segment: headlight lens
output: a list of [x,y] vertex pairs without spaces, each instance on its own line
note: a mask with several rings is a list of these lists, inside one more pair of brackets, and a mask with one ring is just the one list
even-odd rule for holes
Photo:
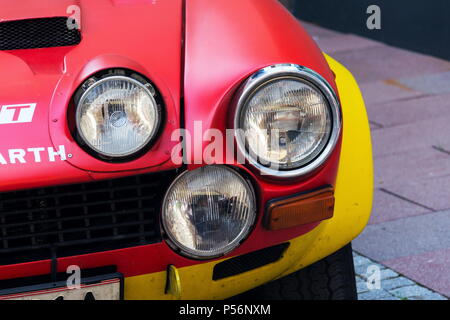
[[186,255],[198,258],[210,258],[222,255],[234,249],[248,234],[255,220],[256,212],[254,194],[250,184],[235,171],[223,166],[208,166],[192,171],[188,171],[183,174],[172,184],[165,197],[163,212],[163,226],[171,242]]
[[253,95],[247,104],[241,120],[242,129],[247,132],[246,143],[251,154],[257,155],[262,163],[276,164],[283,170],[295,169],[312,159],[322,150],[331,132],[331,116],[327,102],[321,93],[315,88],[301,81],[292,79],[280,79],[267,84]]
[[327,84],[324,79],[310,70],[296,65],[279,65],[261,70],[248,80],[241,94],[238,104],[235,125],[240,131],[238,135],[238,144],[252,163],[268,174],[279,176],[292,176],[304,174],[320,165],[333,149],[337,141],[340,130],[340,111],[338,102],[332,90]]
[[77,128],[83,141],[94,151],[106,157],[119,158],[133,155],[148,145],[156,134],[161,120],[159,107],[148,86],[132,78],[121,76],[110,76],[96,82],[89,87],[80,98],[77,108]]

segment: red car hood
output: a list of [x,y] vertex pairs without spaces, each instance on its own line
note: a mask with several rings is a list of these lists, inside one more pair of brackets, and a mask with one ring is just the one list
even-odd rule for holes
[[[136,173],[136,170],[161,170],[175,167],[170,161],[170,153],[175,143],[170,141],[170,132],[179,127],[180,93],[181,76],[182,0],[159,1],[141,0],[47,0],[43,1],[23,0],[19,6],[16,0],[4,0],[0,5],[0,21],[4,21],[61,16],[69,16],[79,8],[82,41],[76,46],[0,51],[0,160],[0,191],[64,183],[85,181],[94,178],[107,176],[114,172]],[[122,164],[111,164],[95,159],[78,147],[67,127],[67,107],[78,86],[90,75],[108,68],[125,68],[132,69],[146,76],[157,86],[165,99],[167,120],[164,132],[148,154],[134,161]]]

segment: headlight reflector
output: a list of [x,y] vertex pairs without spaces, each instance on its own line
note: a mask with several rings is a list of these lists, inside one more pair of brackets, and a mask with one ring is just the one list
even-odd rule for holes
[[241,177],[236,171],[223,166],[208,166],[192,171],[187,171],[177,178],[168,191],[164,201],[162,222],[166,233],[173,245],[189,256],[199,258],[213,258],[224,254],[235,248],[248,234],[255,220],[256,214],[254,194],[252,189],[248,182]]
[[238,145],[252,164],[259,168],[263,173],[280,177],[290,177],[304,174],[318,167],[329,155],[337,142],[340,131],[341,121],[339,103],[332,89],[321,76],[306,68],[295,65],[276,65],[261,70],[249,79],[241,90],[237,104],[237,111],[235,121],[235,128],[240,129],[237,137]]
[[92,84],[82,95],[77,105],[76,122],[78,131],[84,143],[94,151],[103,156],[115,158],[127,157],[136,153],[146,147],[157,133],[161,119],[159,107],[150,89],[151,85],[142,83],[132,78],[124,76],[108,76]]

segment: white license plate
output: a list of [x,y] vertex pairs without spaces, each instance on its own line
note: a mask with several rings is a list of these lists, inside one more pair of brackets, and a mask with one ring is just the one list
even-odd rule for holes
[[80,289],[69,289],[66,287],[61,287],[35,291],[29,292],[18,293],[0,296],[0,300],[95,300],[120,300],[121,296],[121,280],[118,278],[101,281],[93,284],[81,284]]

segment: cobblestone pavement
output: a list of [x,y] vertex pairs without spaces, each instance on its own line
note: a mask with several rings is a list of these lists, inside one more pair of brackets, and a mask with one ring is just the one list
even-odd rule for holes
[[[359,300],[448,300],[447,298],[438,293],[432,291],[390,269],[385,266],[375,262],[355,252],[353,252],[355,268],[357,289]],[[380,271],[380,288],[369,289],[370,285],[369,277],[373,276],[373,267]]]
[[[351,34],[345,34],[322,28],[308,23],[303,24],[316,41],[321,49],[343,64],[353,73],[361,88],[365,101],[371,127],[375,170],[375,188],[372,215],[366,230],[353,242],[353,248],[361,254],[390,268],[425,287],[450,298],[450,91],[450,62],[390,46]],[[407,286],[395,292],[404,294]],[[362,297],[377,293],[361,293]]]

